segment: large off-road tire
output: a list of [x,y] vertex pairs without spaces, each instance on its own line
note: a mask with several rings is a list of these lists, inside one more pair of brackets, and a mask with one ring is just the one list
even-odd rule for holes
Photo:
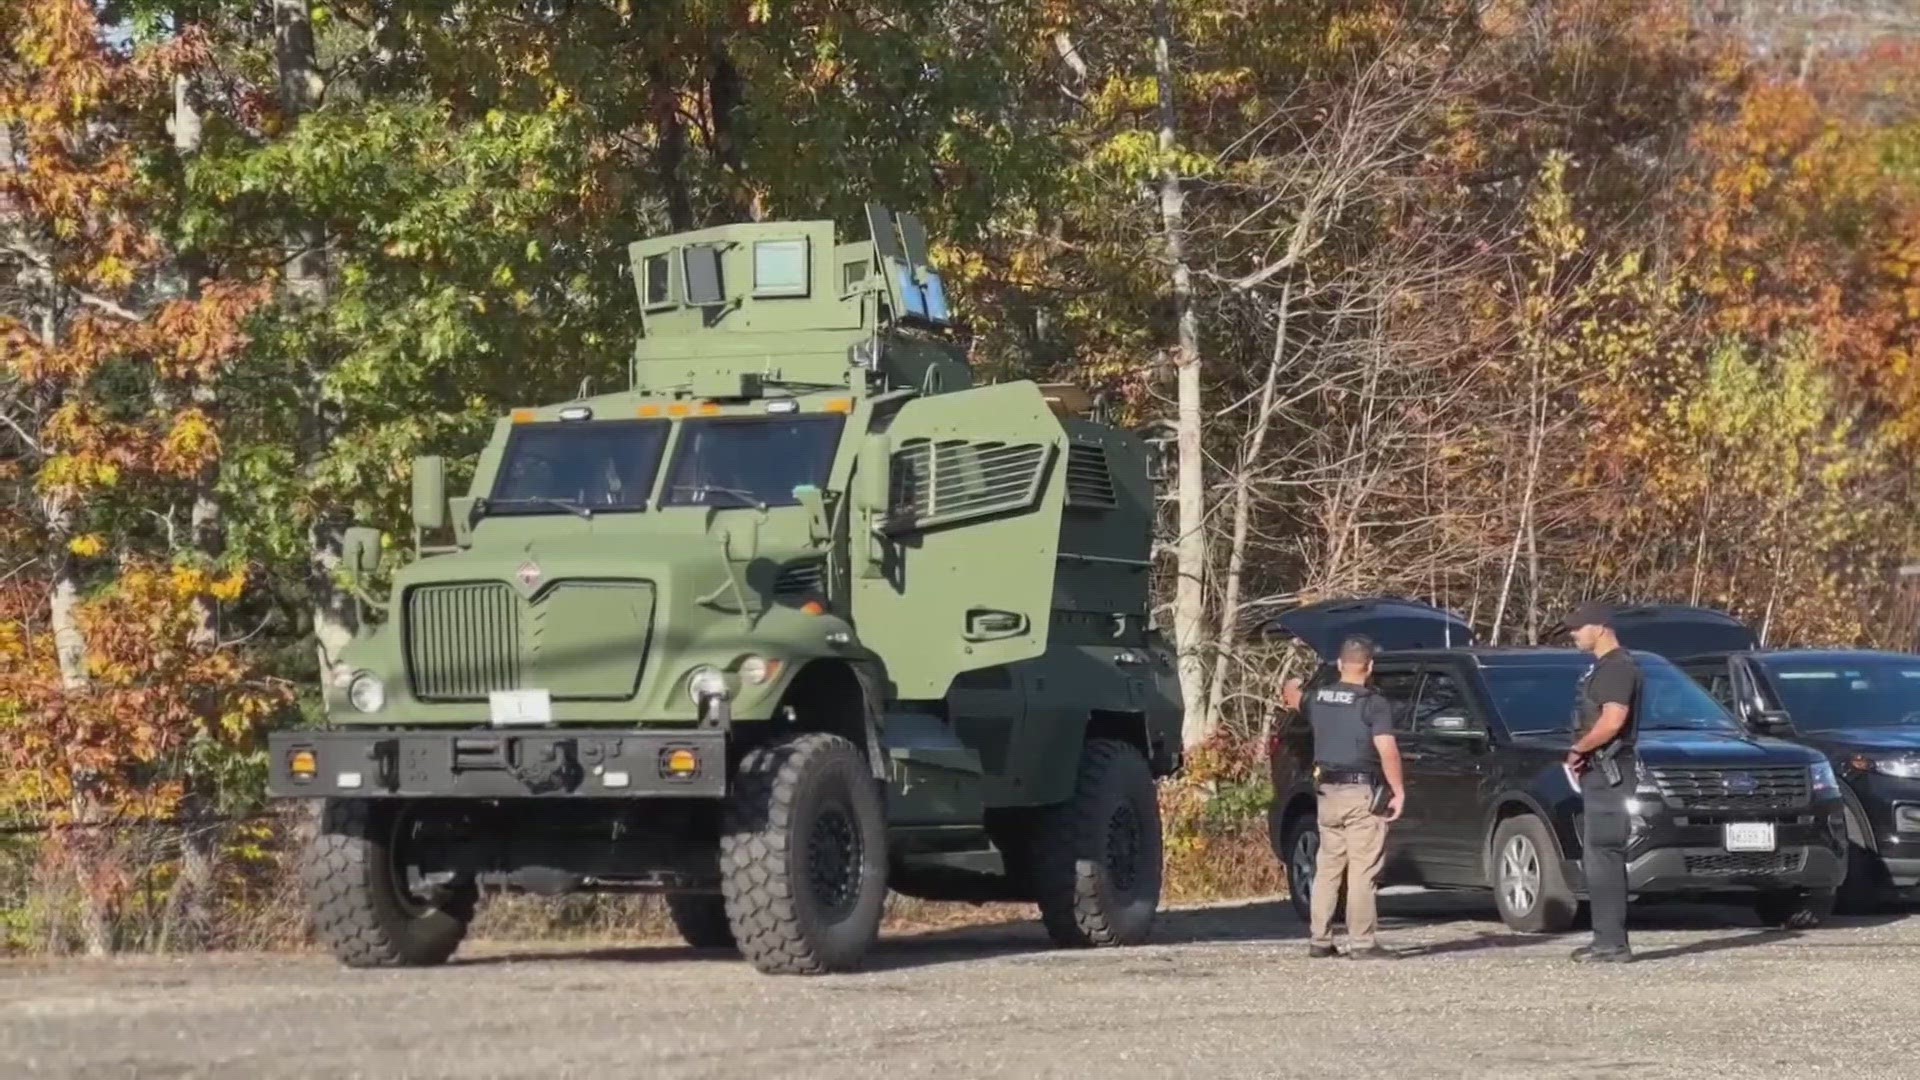
[[1755,895],[1754,904],[1756,914],[1763,925],[1793,930],[1813,929],[1821,924],[1833,913],[1836,899],[1836,889],[1787,889],[1763,891]]
[[666,897],[670,917],[682,940],[691,948],[703,950],[733,950],[737,948],[722,895],[711,893],[674,893]]
[[330,799],[325,802],[317,835],[300,853],[300,871],[317,937],[342,963],[355,968],[425,966],[444,963],[460,945],[473,915],[478,894],[471,884],[422,896],[410,890],[402,861],[409,818],[404,804],[372,800]]
[[1509,928],[1525,933],[1559,934],[1572,929],[1580,916],[1580,905],[1564,873],[1557,849],[1545,823],[1536,816],[1524,814],[1503,820],[1494,835],[1491,848],[1492,881],[1498,913]]
[[744,956],[764,973],[812,974],[853,969],[876,939],[887,890],[887,849],[881,792],[863,756],[850,742],[837,736],[809,732],[749,752],[741,762],[723,820],[719,854],[723,896],[734,939]]
[[1084,745],[1073,798],[1039,813],[1031,855],[1031,872],[1043,924],[1055,945],[1078,948],[1137,944],[1146,941],[1157,915],[1162,879],[1162,836],[1155,788],[1149,765],[1136,748],[1117,740],[1093,739]]

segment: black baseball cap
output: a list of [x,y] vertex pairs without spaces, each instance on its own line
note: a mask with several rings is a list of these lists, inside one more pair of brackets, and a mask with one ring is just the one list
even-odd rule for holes
[[1591,625],[1611,628],[1614,624],[1614,606],[1597,600],[1588,600],[1579,604],[1566,616],[1561,625],[1569,631],[1585,626]]

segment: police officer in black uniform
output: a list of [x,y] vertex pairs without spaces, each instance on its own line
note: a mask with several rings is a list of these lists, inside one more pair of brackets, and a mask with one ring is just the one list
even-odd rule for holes
[[1572,953],[1576,962],[1627,963],[1632,959],[1625,926],[1628,890],[1625,853],[1630,831],[1629,800],[1638,784],[1634,744],[1639,717],[1642,674],[1634,658],[1620,643],[1613,628],[1613,608],[1597,601],[1580,604],[1564,621],[1577,647],[1596,658],[1580,682],[1577,697],[1577,736],[1565,762],[1578,775],[1583,802],[1584,826],[1582,863],[1592,915],[1593,943]]
[[1335,957],[1330,925],[1345,884],[1349,957],[1357,959],[1394,959],[1397,954],[1377,943],[1376,881],[1383,865],[1388,824],[1399,817],[1406,801],[1402,770],[1388,702],[1369,685],[1376,650],[1371,640],[1358,634],[1343,641],[1338,660],[1339,681],[1320,688],[1305,702],[1299,682],[1292,679],[1282,690],[1283,703],[1290,709],[1304,709],[1313,733],[1319,845],[1310,898],[1310,958]]

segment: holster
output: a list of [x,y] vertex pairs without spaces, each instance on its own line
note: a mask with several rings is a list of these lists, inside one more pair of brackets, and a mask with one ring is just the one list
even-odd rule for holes
[[1603,777],[1611,787],[1619,787],[1623,781],[1623,774],[1616,759],[1623,745],[1617,741],[1594,754]]

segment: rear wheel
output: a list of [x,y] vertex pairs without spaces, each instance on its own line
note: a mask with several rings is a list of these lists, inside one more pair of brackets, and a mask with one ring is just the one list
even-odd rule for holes
[[461,943],[474,912],[478,891],[470,884],[441,888],[425,887],[410,874],[406,857],[413,819],[404,803],[349,799],[326,800],[318,833],[300,854],[300,875],[308,896],[315,934],[341,962],[351,967],[393,967],[437,965],[447,960]]
[[741,762],[723,821],[720,852],[723,897],[732,935],[744,955],[763,973],[812,974],[853,969],[876,939],[887,890],[886,835],[880,790],[860,752],[847,739],[811,732],[750,751]]
[[[1311,922],[1311,904],[1317,866],[1319,839],[1317,820],[1313,812],[1301,812],[1291,818],[1283,834],[1289,902],[1301,922]],[[1346,897],[1342,895],[1336,901],[1333,922],[1343,922]]]
[[718,894],[668,894],[666,899],[671,919],[682,940],[691,948],[706,950],[733,950],[737,947],[727,915],[724,897]]
[[1084,745],[1073,799],[1040,813],[1030,869],[1043,922],[1051,939],[1061,947],[1091,947],[1138,944],[1146,940],[1156,919],[1162,880],[1162,839],[1156,792],[1148,763],[1136,748],[1118,740],[1094,739]]
[[1795,930],[1811,929],[1818,926],[1832,914],[1836,899],[1836,889],[1789,889],[1764,891],[1756,894],[1754,904],[1757,917],[1763,925]]
[[1575,926],[1579,905],[1565,877],[1555,847],[1543,821],[1529,814],[1506,818],[1496,831],[1492,843],[1495,900],[1500,916],[1511,929],[1527,933],[1563,933]]

